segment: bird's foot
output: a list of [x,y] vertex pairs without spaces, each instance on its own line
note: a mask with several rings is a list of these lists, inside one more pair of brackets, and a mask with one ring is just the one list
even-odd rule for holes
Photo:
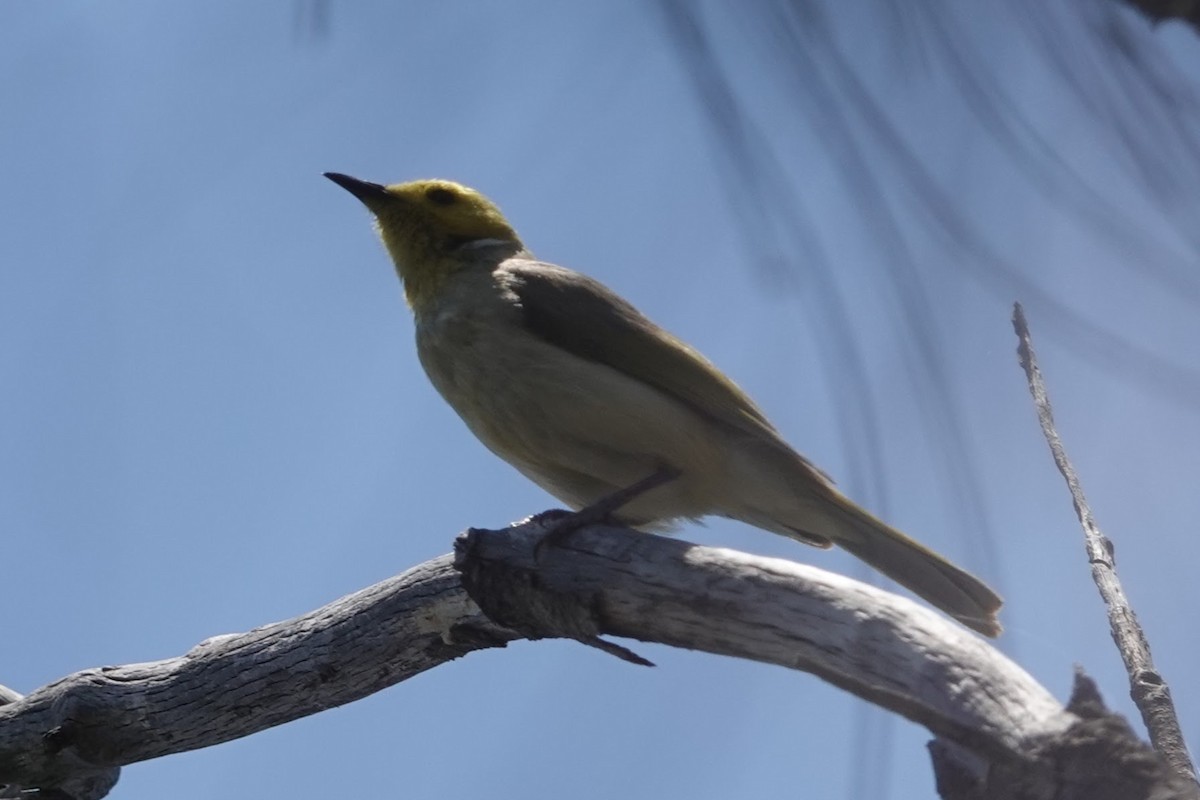
[[531,523],[545,525],[550,525],[566,518],[572,517],[577,512],[566,509],[554,508],[537,513],[518,523],[512,523],[516,525]]
[[534,516],[531,520],[539,522],[551,521],[550,528],[534,548],[534,556],[536,561],[545,547],[562,545],[575,531],[588,525],[613,520],[613,516],[619,509],[651,490],[677,479],[682,473],[674,468],[664,467],[635,483],[606,495],[592,504],[574,512],[565,512],[560,509],[553,509]]

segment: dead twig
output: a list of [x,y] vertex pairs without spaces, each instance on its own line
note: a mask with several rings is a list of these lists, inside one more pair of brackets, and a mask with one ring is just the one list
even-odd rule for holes
[[1022,306],[1017,302],[1014,306],[1013,325],[1019,340],[1018,354],[1035,404],[1040,425],[1057,467],[1066,481],[1085,536],[1085,545],[1093,577],[1107,610],[1112,635],[1123,660],[1129,677],[1132,698],[1140,712],[1153,746],[1180,776],[1196,782],[1195,769],[1187,750],[1167,683],[1154,666],[1148,642],[1116,574],[1113,544],[1097,526],[1074,469],[1068,458],[1055,426],[1051,406],[1032,346],[1030,334]]

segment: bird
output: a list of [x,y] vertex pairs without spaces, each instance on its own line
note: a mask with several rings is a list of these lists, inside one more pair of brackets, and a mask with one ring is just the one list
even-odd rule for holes
[[668,529],[682,521],[712,516],[731,518],[821,549],[838,545],[973,630],[993,638],[1002,631],[996,616],[1003,600],[981,580],[881,520],[842,494],[826,474],[790,446],[751,398],[698,351],[659,326],[603,283],[582,273],[535,259],[497,205],[478,191],[451,180],[431,179],[384,185],[328,171],[325,176],[357,198],[372,213],[378,234],[395,267],[414,318],[418,359],[435,388],[487,448],[572,509],[579,510],[638,484],[652,486],[613,513],[618,522],[647,531]]

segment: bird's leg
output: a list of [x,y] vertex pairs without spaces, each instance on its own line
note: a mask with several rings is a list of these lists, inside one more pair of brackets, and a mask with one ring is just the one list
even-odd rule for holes
[[653,473],[624,488],[615,491],[571,515],[570,524],[573,529],[600,522],[610,519],[615,512],[647,492],[679,478],[681,473],[678,469],[663,466]]
[[606,495],[590,505],[572,513],[566,514],[553,523],[547,532],[535,547],[535,559],[544,547],[560,545],[575,531],[588,525],[610,520],[615,512],[632,501],[649,491],[679,478],[682,472],[672,467],[661,467],[653,473],[628,486]]

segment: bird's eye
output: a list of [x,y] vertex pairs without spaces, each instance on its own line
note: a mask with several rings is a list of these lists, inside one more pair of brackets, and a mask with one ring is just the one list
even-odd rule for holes
[[426,198],[431,202],[437,205],[444,206],[448,206],[452,204],[457,200],[456,195],[452,190],[441,187],[431,187],[426,192]]

